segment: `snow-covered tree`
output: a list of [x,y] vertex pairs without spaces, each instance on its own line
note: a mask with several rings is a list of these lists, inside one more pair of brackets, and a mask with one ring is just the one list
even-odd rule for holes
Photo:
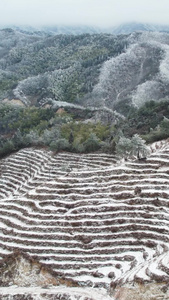
[[30,103],[29,99],[33,96],[34,97],[40,97],[40,98],[44,96],[47,88],[48,86],[48,73],[44,73],[46,74],[30,77],[28,77],[28,78],[21,81],[19,83],[15,89],[14,88],[13,92],[16,98],[19,98],[25,105],[29,105]]
[[120,138],[117,144],[116,145],[116,154],[121,157],[127,158],[127,157],[131,156],[132,150],[132,144],[130,139],[125,137],[120,137]]
[[149,154],[149,150],[145,143],[145,139],[144,141],[138,134],[136,134],[132,137],[131,141],[132,147],[132,153],[135,157],[136,155],[138,159],[142,157],[144,157],[148,155]]
[[138,159],[142,157],[144,157],[149,154],[149,150],[145,143],[145,139],[144,141],[138,134],[136,134],[130,139],[125,137],[121,137],[116,145],[116,153],[121,157],[127,158],[133,156],[137,156]]

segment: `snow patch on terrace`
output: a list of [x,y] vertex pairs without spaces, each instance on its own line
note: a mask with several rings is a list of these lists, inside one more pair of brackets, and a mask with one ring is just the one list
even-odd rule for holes
[[[46,173],[49,165],[66,162],[70,158],[70,154],[57,155],[51,158],[49,152],[35,150],[31,149],[18,152],[24,157],[35,151],[37,156],[49,159],[41,169],[39,160],[33,162],[38,172],[34,173],[25,187],[26,192],[24,196],[18,188],[18,195],[11,195],[9,199],[5,196],[0,203],[0,228],[7,231],[0,232],[1,241],[0,246],[0,256],[4,256],[13,249],[18,248],[23,250],[31,255],[37,255],[38,259],[47,265],[53,265],[53,269],[58,270],[64,274],[68,274],[79,281],[91,281],[94,285],[100,283],[110,285],[111,281],[109,273],[114,271],[114,281],[122,279],[127,281],[134,280],[135,276],[141,277],[145,280],[151,280],[151,274],[155,265],[154,273],[158,276],[168,275],[161,268],[161,264],[169,261],[169,242],[168,237],[169,231],[168,198],[164,193],[169,196],[169,191],[166,186],[161,184],[166,177],[165,170],[160,169],[160,178],[154,176],[159,176],[159,172],[156,164],[146,167],[146,162],[138,165],[138,161],[130,161],[130,165],[123,161],[117,165],[113,163],[103,167],[97,167],[98,161],[102,159],[102,155],[84,156],[86,165],[89,166],[89,170],[80,169],[80,171],[73,172],[68,176],[57,176],[58,172],[51,176],[51,180],[46,180]],[[159,192],[163,192],[163,196],[159,197],[161,202],[162,210],[150,199],[157,200],[150,197],[156,191],[155,186]],[[158,160],[159,167],[164,161],[162,155],[159,161],[159,149],[153,146],[157,150],[148,159],[154,158]],[[133,180],[137,181],[142,190],[143,196],[134,195],[134,189],[137,184],[133,184]],[[16,163],[10,173],[15,177],[19,153],[12,156]],[[61,208],[68,204],[68,211],[64,216],[63,212],[57,213],[57,209]],[[168,152],[168,143],[161,146],[160,153]],[[51,184],[45,189],[51,193],[53,202],[49,202],[50,193],[44,193],[46,184]],[[104,275],[100,278],[92,276],[94,271]],[[95,188],[94,184],[100,178],[104,181]],[[44,200],[35,200],[35,197],[42,193]],[[69,193],[65,194],[64,183],[68,184]],[[8,190],[8,181],[5,182],[5,173],[4,175],[4,186]],[[122,188],[116,192],[110,189],[115,187]],[[57,184],[61,184],[64,189],[57,189]],[[71,184],[74,179],[79,185]],[[143,173],[147,181],[144,184]],[[111,175],[115,176],[115,180],[111,180]],[[90,187],[90,195],[86,194]],[[3,161],[8,165],[8,159]],[[81,189],[78,187],[82,181]],[[41,206],[45,201],[46,206]],[[30,203],[36,204],[31,207]],[[146,198],[143,193],[147,193]],[[149,275],[146,270],[150,270]],[[115,267],[118,263],[119,268]]]
[[74,297],[80,297],[80,300],[85,300],[87,297],[92,300],[113,300],[114,298],[107,295],[103,290],[99,290],[88,288],[69,288],[65,287],[47,288],[34,287],[32,288],[11,286],[11,287],[4,288],[6,287],[0,287],[0,295],[31,295],[36,297],[35,300],[40,300],[42,294],[53,295],[59,295],[66,294],[70,296],[70,300],[79,299]]

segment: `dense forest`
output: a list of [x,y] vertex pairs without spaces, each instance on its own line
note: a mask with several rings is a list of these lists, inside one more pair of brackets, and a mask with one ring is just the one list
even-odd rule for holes
[[14,96],[17,97],[27,104],[37,104],[43,99],[52,97],[57,100],[72,102],[80,99],[84,95],[91,91],[93,86],[97,83],[101,64],[109,58],[117,55],[123,51],[126,46],[127,42],[126,38],[122,36],[117,38],[112,35],[103,35],[105,34],[95,35],[85,34],[77,36],[69,35],[48,36],[42,37],[37,34],[31,35],[13,31],[12,29],[0,30],[0,61],[1,79],[0,94],[1,98]]
[[138,135],[148,143],[169,137],[169,89],[168,54],[169,35],[165,33],[134,33],[126,35],[96,34],[66,35],[51,35],[43,32],[23,32],[10,29],[2,29],[0,34],[0,155],[2,156],[27,146],[39,146],[48,147],[54,151],[62,150],[80,152],[88,152],[100,150],[112,153],[116,151],[119,140],[123,137],[131,140],[134,135]]

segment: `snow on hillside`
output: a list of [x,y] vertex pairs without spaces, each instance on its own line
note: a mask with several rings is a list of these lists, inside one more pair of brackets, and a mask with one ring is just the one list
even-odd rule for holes
[[[114,285],[130,282],[142,282],[161,281],[169,282],[169,197],[169,143],[164,143],[153,145],[151,154],[146,161],[136,160],[129,160],[121,163],[112,155],[96,153],[88,154],[77,154],[61,152],[56,154],[42,149],[26,148],[0,161],[0,169],[1,173],[0,182],[0,256],[1,261],[14,251],[19,250],[35,258],[44,265],[61,276],[74,279],[81,287],[96,288],[103,288],[109,292]],[[1,284],[3,287],[2,275],[0,273]],[[91,296],[91,300],[99,297]]]
[[102,98],[105,104],[109,107],[113,107],[120,101],[126,101],[130,100],[135,105],[139,107],[147,101],[168,98],[169,70],[168,71],[169,49],[169,37],[167,33],[149,32],[145,32],[141,33],[133,33],[128,37],[129,45],[124,53],[121,54],[116,57],[111,58],[102,65],[98,84],[94,88],[94,94]]
[[56,300],[60,299],[77,300],[113,300],[113,298],[106,295],[103,291],[99,291],[99,292],[93,289],[79,288],[70,288],[60,287],[47,289],[43,288],[39,288],[37,287],[33,289],[31,288],[26,288],[10,287],[6,288],[0,288],[0,295],[2,300],[3,298],[1,297],[8,297],[10,294],[10,298],[5,298],[3,299],[12,300],[16,299],[17,295],[19,300],[19,295],[25,295],[25,297],[29,297],[26,299],[40,300],[47,299]]

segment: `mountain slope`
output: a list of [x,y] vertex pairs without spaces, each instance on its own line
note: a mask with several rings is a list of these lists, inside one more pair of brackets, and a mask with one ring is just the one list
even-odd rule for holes
[[87,106],[106,107],[121,111],[120,108],[127,104],[141,106],[145,101],[168,99],[169,95],[168,55],[169,51],[169,35],[166,33],[142,32],[126,35],[122,35],[116,36],[108,34],[58,35],[55,36],[23,33],[7,29],[0,31],[1,37],[0,62],[0,74],[1,78],[0,91],[0,100],[13,98],[21,100],[26,106],[33,105],[42,105],[56,101],[72,102]]
[[1,37],[0,70],[1,77],[0,96],[1,100],[6,97],[16,97],[29,104],[35,104],[44,98],[51,97],[57,100],[72,102],[81,98],[86,94],[92,91],[92,87],[96,84],[101,64],[109,58],[116,55],[123,50],[126,43],[125,38],[121,37],[120,39],[114,36],[105,34],[96,35],[85,34],[76,36],[72,35],[60,35],[52,36],[48,35],[42,36],[38,34],[27,34],[7,29],[0,31]]
[[168,99],[169,95],[169,78],[168,67],[169,47],[168,49],[169,41],[169,34],[153,33],[140,33],[129,36],[130,45],[125,52],[116,57],[111,59],[104,63],[100,73],[98,84],[95,86],[93,91],[97,97],[97,98],[102,99],[106,106],[111,107],[118,107],[120,103],[123,105],[126,103],[132,103],[139,107],[147,101],[153,100],[157,101],[160,99]]
[[102,154],[95,154],[81,155],[64,153],[59,153],[53,156],[50,152],[31,148],[22,150],[1,161],[1,182],[0,221],[1,233],[0,252],[1,260],[16,250],[23,251],[49,268],[58,276],[72,278],[81,286],[94,287],[103,287],[108,291],[118,285],[135,282],[169,282],[169,269],[168,260],[169,254],[168,225],[168,200],[169,196],[168,185],[168,155],[169,147],[167,141],[156,146],[147,161],[128,161],[124,163],[119,163],[114,156]]

